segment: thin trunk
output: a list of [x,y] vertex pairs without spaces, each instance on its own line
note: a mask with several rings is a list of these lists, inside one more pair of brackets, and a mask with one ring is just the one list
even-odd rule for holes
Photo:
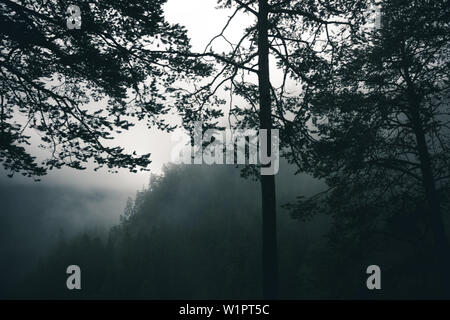
[[[264,299],[278,299],[278,264],[277,241],[276,204],[275,175],[269,175],[267,176],[261,176],[262,204],[262,267],[263,295]],[[271,102],[270,85],[269,60],[268,21],[268,5],[267,0],[259,0],[258,35],[259,79],[259,101],[260,105],[259,116],[261,129],[272,130]],[[268,149],[271,150],[271,134],[268,132]]]
[[[442,293],[450,298],[450,250],[444,224],[438,191],[436,187],[431,158],[429,150],[426,141],[426,137],[423,124],[420,115],[420,98],[416,95],[412,81],[408,81],[408,97],[413,130],[415,135],[421,170],[422,177],[422,181],[429,210],[429,216],[433,239],[434,253],[436,268],[441,276],[442,281],[441,285]],[[406,73],[408,79],[410,79],[409,74]]]

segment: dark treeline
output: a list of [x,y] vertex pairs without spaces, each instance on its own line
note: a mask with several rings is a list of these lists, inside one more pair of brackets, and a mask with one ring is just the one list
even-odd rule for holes
[[[22,298],[197,298],[201,299],[242,298],[261,298],[260,239],[259,194],[252,181],[241,179],[238,170],[228,166],[169,166],[162,177],[153,176],[147,190],[138,193],[132,207],[128,204],[121,223],[112,228],[106,240],[93,233],[86,233],[69,240],[61,240],[50,254],[45,257],[14,294]],[[419,251],[404,239],[389,237],[390,233],[402,228],[411,232],[415,226],[391,222],[385,224],[385,233],[368,233],[363,237],[350,225],[346,227],[321,214],[308,222],[292,220],[288,211],[281,209],[278,221],[280,257],[280,298],[429,298],[433,297],[433,272],[427,268],[427,251]],[[322,189],[322,184],[306,176],[293,176],[285,168],[278,177],[279,206],[290,201],[298,194],[310,195]],[[366,287],[366,267],[372,264],[379,264],[383,271],[382,294],[368,291]],[[73,264],[80,265],[82,272],[82,290],[69,291],[66,287],[66,267]]]
[[[152,176],[148,190],[137,193],[130,216],[124,216],[120,225],[112,228],[106,242],[93,233],[82,234],[70,241],[61,241],[51,253],[45,258],[17,291],[18,296],[28,298],[158,298],[259,298],[261,293],[260,282],[261,275],[259,265],[261,257],[259,236],[261,227],[258,189],[254,188],[255,182],[241,178],[238,170],[228,166],[172,166],[167,168],[163,177]],[[317,237],[318,232],[291,219],[286,210],[280,216],[282,254],[285,296],[298,297],[299,287],[305,281],[298,272],[304,262],[302,256],[307,250],[308,236]],[[291,173],[285,172],[284,177],[291,176],[280,185],[280,204],[293,199],[297,193],[309,194],[320,188],[320,184],[310,178],[294,179]],[[82,272],[82,291],[72,292],[66,289],[66,267],[72,264],[80,265]],[[311,292],[304,292],[304,297],[308,297]],[[317,231],[324,226],[316,225]]]
[[93,189],[89,191],[66,186],[47,185],[13,184],[7,185],[0,182],[0,285],[0,298],[10,298],[14,289],[27,273],[33,269],[39,258],[47,254],[57,242],[63,239],[70,239],[81,232],[95,229],[97,234],[105,237],[110,227],[118,223],[122,205],[127,196],[118,191]]

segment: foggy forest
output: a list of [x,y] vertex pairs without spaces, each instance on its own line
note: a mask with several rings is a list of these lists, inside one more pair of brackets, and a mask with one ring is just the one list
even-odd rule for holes
[[[283,299],[287,300],[422,299],[450,299],[450,77],[450,1],[442,0],[0,0],[0,299]],[[81,271],[81,284],[70,286],[70,265]]]

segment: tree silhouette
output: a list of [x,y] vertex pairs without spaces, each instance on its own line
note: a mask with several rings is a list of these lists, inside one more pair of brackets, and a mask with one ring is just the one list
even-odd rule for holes
[[[147,120],[149,125],[166,130],[172,129],[160,116],[167,113],[171,104],[168,91],[172,84],[178,80],[188,77],[192,80],[208,73],[209,67],[188,56],[174,55],[171,51],[187,52],[190,48],[186,32],[181,26],[168,24],[163,17],[162,6],[166,0],[145,0],[129,3],[114,0],[100,1],[77,1],[81,14],[81,28],[69,28],[70,14],[65,14],[72,2],[63,0],[13,1],[5,0],[0,5],[0,38],[1,44],[0,61],[1,135],[0,161],[12,176],[16,171],[29,176],[42,176],[50,169],[66,166],[84,170],[86,161],[93,160],[100,167],[106,166],[110,169],[127,168],[134,172],[139,168],[145,168],[150,163],[149,155],[126,154],[124,149],[106,142],[116,133],[134,126],[132,119]],[[32,139],[28,129],[34,129],[40,134],[41,146],[49,151],[50,157],[40,163],[27,147]]]
[[[328,30],[334,26],[344,26],[348,29],[356,27],[365,21],[365,17],[362,13],[367,7],[366,1],[266,1],[221,0],[217,2],[224,8],[233,8],[233,12],[219,35],[213,38],[199,57],[213,57],[220,66],[213,79],[189,94],[185,94],[178,105],[180,113],[184,116],[184,124],[191,131],[193,121],[209,119],[209,123],[205,125],[206,128],[217,127],[214,119],[222,116],[223,100],[217,98],[216,94],[221,88],[230,92],[231,98],[228,117],[230,126],[245,129],[269,129],[276,128],[281,130],[281,145],[291,147],[297,133],[305,130],[303,113],[299,111],[304,93],[299,94],[296,89],[293,93],[286,89],[290,86],[307,84],[313,80],[315,71],[311,74],[310,69],[322,67],[311,59],[317,51],[325,54],[335,47]],[[277,298],[278,285],[276,211],[275,176],[259,176],[254,166],[248,166],[243,175],[256,175],[260,179],[262,196],[262,269],[263,297],[269,299]],[[244,30],[244,34],[240,40],[234,43],[226,38],[226,31],[241,11],[255,18],[254,24]],[[279,86],[275,85],[271,75],[269,61],[272,57],[276,61],[278,69],[282,70],[283,78]],[[214,52],[213,44],[216,39],[224,39],[230,46],[230,51],[223,53]],[[234,95],[244,101],[245,105],[238,105],[233,102]],[[191,105],[197,105],[196,112],[192,112]]]
[[[408,237],[414,241],[433,242],[434,254],[430,264],[436,264],[443,291],[447,295],[450,287],[448,272],[450,254],[443,216],[449,209],[450,147],[449,122],[450,12],[446,2],[421,0],[413,1],[395,0],[382,2],[382,28],[373,32],[366,32],[361,28],[352,30],[352,35],[335,45],[335,57],[331,60],[322,60],[316,81],[310,83],[304,102],[304,117],[310,120],[311,133],[307,139],[297,136],[294,142],[302,147],[293,147],[288,155],[292,158],[302,157],[301,169],[327,181],[328,190],[312,198],[299,200],[298,204],[291,207],[299,217],[305,217],[316,212],[328,211],[343,225],[355,225],[358,233],[381,229],[396,216],[403,217],[403,227],[417,219],[426,226]],[[402,239],[406,234],[395,234]]]

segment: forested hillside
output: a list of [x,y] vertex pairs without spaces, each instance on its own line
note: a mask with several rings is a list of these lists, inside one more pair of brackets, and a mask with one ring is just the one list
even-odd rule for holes
[[[79,235],[71,240],[60,241],[57,246],[24,281],[15,294],[29,298],[121,298],[184,299],[260,298],[260,245],[261,220],[259,214],[259,194],[254,182],[240,177],[240,171],[232,167],[184,166],[168,166],[163,176],[152,176],[148,190],[138,193],[134,202],[129,204],[120,224],[112,228],[107,238],[103,238],[92,232]],[[377,298],[432,297],[432,273],[427,271],[426,252],[417,252],[407,241],[388,236],[394,227],[386,225],[385,234],[368,233],[364,236],[354,231],[351,226],[347,228],[333,222],[331,218],[319,215],[309,221],[293,220],[287,210],[280,210],[278,222],[279,232],[281,297],[286,298]],[[292,201],[299,194],[308,196],[322,189],[322,184],[306,176],[293,176],[286,168],[278,177],[279,206]],[[366,267],[377,263],[383,267],[383,296],[366,290]],[[69,291],[66,287],[66,267],[73,264],[80,265],[82,273],[82,290]],[[416,281],[412,284],[409,277],[415,277]]]

